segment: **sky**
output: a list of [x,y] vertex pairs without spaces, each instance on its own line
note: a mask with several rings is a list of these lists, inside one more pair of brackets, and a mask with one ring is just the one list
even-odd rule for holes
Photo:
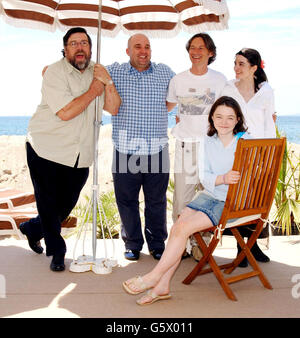
[[[269,82],[275,93],[275,103],[277,115],[300,115],[300,0],[227,0],[230,14],[229,29],[221,31],[208,31],[217,46],[217,60],[209,67],[221,72],[229,79],[234,78],[233,65],[235,53],[245,47],[257,49],[260,53],[265,63],[265,69]],[[54,33],[10,26],[0,18],[0,116],[33,115],[41,98],[41,86],[42,78],[41,73],[44,66],[57,61],[61,58],[62,40],[64,32],[58,31]],[[152,62],[167,64],[177,73],[190,68],[190,61],[184,45],[193,34],[181,33],[173,38],[167,39],[151,39],[152,55]],[[125,51],[127,44],[128,36],[122,33],[113,38],[101,38],[101,56],[100,61],[104,66],[116,61],[121,63],[129,61]],[[92,34],[93,46],[93,59],[96,60],[96,36]]]

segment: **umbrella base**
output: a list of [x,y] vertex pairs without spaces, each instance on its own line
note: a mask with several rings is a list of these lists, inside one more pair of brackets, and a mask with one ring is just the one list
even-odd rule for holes
[[72,262],[69,269],[72,272],[76,273],[80,273],[84,272],[91,271],[97,274],[108,274],[112,272],[112,267],[116,266],[117,264],[117,260],[104,258],[93,260],[93,256],[87,256],[83,255],[83,256],[78,257],[78,259]]

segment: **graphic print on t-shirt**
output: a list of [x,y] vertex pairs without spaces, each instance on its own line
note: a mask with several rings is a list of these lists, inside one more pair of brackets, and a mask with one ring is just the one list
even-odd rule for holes
[[180,114],[187,115],[199,115],[208,114],[208,110],[215,101],[216,96],[216,92],[211,92],[211,91],[208,87],[205,94],[203,95],[197,95],[182,97],[178,97],[178,99],[180,106],[179,111],[180,109]]

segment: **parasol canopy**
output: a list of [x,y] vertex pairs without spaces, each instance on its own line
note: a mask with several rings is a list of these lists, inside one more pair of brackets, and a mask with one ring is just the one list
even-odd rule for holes
[[[150,37],[173,37],[182,30],[192,34],[205,31],[226,29],[229,17],[228,7],[225,0],[102,0],[102,9],[101,32],[103,36],[115,37],[121,30],[125,33],[131,35],[135,33],[142,32],[146,34]],[[52,31],[59,29],[63,31],[75,26],[80,26],[87,27],[90,32],[97,33],[98,25],[98,20],[99,0],[75,0],[71,1],[63,0],[58,1],[50,0],[0,0],[0,13],[6,22],[15,26],[42,29]]]

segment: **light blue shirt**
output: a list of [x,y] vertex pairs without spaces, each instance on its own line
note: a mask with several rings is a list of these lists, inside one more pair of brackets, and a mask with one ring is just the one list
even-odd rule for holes
[[[224,184],[216,186],[215,184],[217,176],[226,174],[227,172],[231,170],[233,165],[235,152],[239,136],[235,135],[235,137],[231,143],[225,147],[216,134],[213,137],[205,136],[204,141],[199,148],[199,177],[201,182],[204,187],[205,191],[209,193],[213,197],[221,201],[225,201],[227,194],[229,186]],[[251,139],[250,135],[245,132],[242,136],[243,139]]]
[[168,114],[166,104],[166,98],[168,90],[169,81],[175,74],[169,67],[163,64],[150,63],[150,67],[146,70],[142,72],[137,71],[129,62],[124,64],[115,63],[106,67],[110,74],[122,101],[118,114],[112,117],[112,135],[114,146],[119,152],[127,154],[146,155],[154,154],[159,152],[168,144]]

